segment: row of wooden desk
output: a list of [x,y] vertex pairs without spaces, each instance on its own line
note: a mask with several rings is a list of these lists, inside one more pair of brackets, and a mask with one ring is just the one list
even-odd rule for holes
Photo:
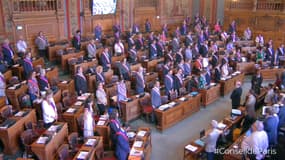
[[221,95],[224,96],[232,91],[236,88],[236,82],[239,81],[242,83],[244,80],[244,73],[236,73],[235,75],[235,73],[230,76],[232,77],[226,80],[225,79],[220,81],[221,87]]

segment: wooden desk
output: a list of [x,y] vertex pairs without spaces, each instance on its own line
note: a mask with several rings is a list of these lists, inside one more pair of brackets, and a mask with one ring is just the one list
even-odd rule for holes
[[[134,119],[138,118],[141,114],[142,113],[140,104],[139,103],[140,98],[138,98],[138,97],[134,95],[135,96],[128,97],[132,99],[133,100],[128,102],[126,101],[122,101],[121,100],[120,105],[122,112],[122,120],[125,122],[127,122]],[[142,96],[141,98],[143,98]]]
[[241,85],[244,79],[244,74],[242,73],[240,74],[239,74],[235,76],[232,75],[232,78],[226,80],[222,80],[220,81],[221,87],[221,95],[223,96],[233,91],[236,87],[235,86],[237,85],[235,85],[237,81],[240,81],[241,83]]
[[78,64],[74,64],[70,66],[69,71],[70,69],[71,77],[73,77],[75,75],[76,69],[78,66],[81,66],[83,70],[84,74],[86,72],[88,68],[95,66],[99,65],[98,64],[98,63],[97,59],[92,59],[92,61],[86,61],[86,60],[82,63]]
[[44,69],[45,65],[44,60],[42,57],[40,57],[36,59],[33,59],[32,63],[34,68],[39,65],[43,67]]
[[16,120],[15,124],[14,124],[8,128],[1,128],[0,131],[0,138],[3,143],[4,147],[4,151],[2,151],[6,154],[12,155],[16,153],[19,150],[20,146],[19,141],[20,143],[20,136],[24,129],[25,124],[29,122],[37,122],[35,110],[27,109],[21,111],[29,112],[23,117],[18,117],[14,116],[8,119],[11,119]]
[[10,78],[14,75],[12,75],[12,70],[8,69],[10,70],[8,70],[5,72],[3,74],[7,84],[8,81],[9,83]]
[[103,141],[104,149],[109,149],[111,148],[110,133],[110,129],[108,120],[106,121],[105,121],[104,125],[98,125],[97,123],[94,130],[102,137],[103,137]]
[[13,107],[13,109],[20,110],[20,104],[18,100],[18,96],[22,94],[27,92],[28,88],[27,84],[21,84],[19,88],[16,89],[9,87],[6,89],[6,95],[10,101]]
[[94,74],[87,74],[85,75],[86,77],[88,89],[89,92],[91,93],[95,93],[96,89],[96,75]]
[[112,77],[114,73],[115,72],[111,69],[110,68],[107,72],[103,72],[104,75],[106,80],[106,84],[109,84],[111,81]]
[[83,112],[84,110],[84,106],[82,105],[80,106],[73,106],[69,108],[73,109],[77,109],[76,110],[75,112],[67,112],[68,110],[63,113],[63,117],[64,121],[68,123],[68,128],[69,132],[79,132],[78,128],[77,119]]
[[240,62],[242,63],[237,63],[237,71],[239,71],[245,74],[252,74],[256,72],[256,70],[255,63],[253,62]]
[[[89,154],[87,158],[86,156],[86,160],[88,159],[89,160],[96,160],[102,158],[99,156],[103,155],[104,151],[103,142],[103,137],[95,136],[91,136],[93,137],[88,137],[85,141],[81,148],[80,148],[78,152],[74,157],[74,158],[72,159],[77,160],[77,158],[81,151],[85,151],[89,152]],[[91,145],[86,144],[89,139],[96,139],[96,140],[95,144]]]
[[267,68],[265,69],[261,69],[260,71],[263,78],[263,79],[268,80],[275,80],[276,78],[276,74],[282,75],[281,74],[285,69],[283,68]]
[[190,95],[185,96],[186,100],[184,101],[177,99],[174,101],[178,104],[177,105],[171,108],[169,108],[166,110],[155,109],[155,114],[157,118],[158,122],[157,128],[162,131],[174,125],[184,119],[188,117],[194,113],[199,111],[200,110],[201,98],[201,94],[199,94],[194,97],[188,96]]
[[[139,133],[140,131],[144,131],[146,132],[144,136],[135,135],[137,136],[134,138],[134,142],[137,141],[142,141],[143,143],[141,147],[137,147],[133,146],[131,148],[131,152],[128,158],[128,160],[150,160],[152,149],[151,136],[151,132],[150,128],[144,127],[140,127],[137,131],[136,133]],[[143,151],[143,154],[140,156],[131,154],[134,149],[139,151]]]
[[146,83],[151,82],[152,82],[158,79],[158,73],[156,72],[148,72],[150,73],[146,73],[144,76],[145,80]]
[[235,45],[243,47],[244,46],[253,46],[254,45],[254,41],[252,40],[241,40],[237,41],[234,43]]
[[48,80],[49,83],[51,83],[54,78],[58,78],[58,74],[59,76],[58,72],[58,68],[56,67],[52,67],[54,68],[47,68],[46,71],[46,76]]
[[140,67],[142,67],[141,63],[137,63],[133,65],[130,65],[131,72],[132,71],[133,71],[137,72]]
[[75,92],[75,88],[74,81],[73,79],[68,81],[63,81],[59,83],[58,82],[58,86],[62,91],[67,90],[72,94],[76,93]]
[[202,97],[201,100],[202,98],[202,105],[205,107],[215,101],[220,98],[220,90],[221,86],[220,84],[216,84],[216,86],[211,87],[208,89],[203,89],[199,91],[201,93]]
[[147,69],[145,70],[148,72],[154,72],[156,69],[157,64],[165,59],[163,58],[159,58],[161,59],[146,60],[142,61],[142,66]]
[[85,52],[83,51],[81,51],[77,53],[70,53],[61,55],[61,66],[64,71],[65,71],[68,69],[67,65],[68,67],[67,61],[68,63],[68,59],[73,58],[77,58],[85,55]]
[[[244,133],[243,135],[240,136],[229,148],[225,150],[226,151],[224,152],[229,154],[224,154],[223,159],[226,160],[241,160],[243,155],[242,156],[242,152],[241,154],[236,154],[240,152],[238,151],[242,151],[241,146],[241,144],[243,140],[245,137]],[[232,152],[227,152],[230,151]]]
[[58,149],[60,145],[64,143],[65,140],[68,135],[67,123],[58,122],[54,124],[57,125],[62,125],[62,127],[55,135],[54,133],[47,130],[42,134],[45,135],[49,135],[52,137],[50,141],[46,144],[40,144],[36,141],[30,145],[32,150],[38,158],[38,159],[43,160],[50,160],[55,159],[57,149]]
[[56,54],[58,50],[63,50],[69,46],[69,44],[67,43],[65,44],[59,45],[49,46],[48,49],[48,57],[49,61],[55,61],[57,58]]

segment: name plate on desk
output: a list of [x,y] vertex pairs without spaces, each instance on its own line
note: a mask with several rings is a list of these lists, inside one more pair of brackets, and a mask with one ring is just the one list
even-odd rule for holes
[[76,159],[78,160],[82,160],[87,159],[87,158],[89,154],[89,152],[87,151],[80,151],[80,152]]
[[76,111],[76,109],[74,108],[70,108],[65,112],[70,113],[75,113]]
[[1,124],[0,125],[0,129],[6,129],[10,127],[17,122],[15,121],[17,120],[12,119],[8,119],[6,120]]
[[49,136],[43,136],[39,137],[37,141],[36,142],[36,143],[41,144],[47,144],[49,142],[50,138]]
[[48,129],[48,131],[54,132],[58,132],[62,127],[62,125],[51,125]]
[[14,116],[19,117],[24,117],[25,116],[30,112],[26,111],[21,111],[17,112]]
[[97,123],[97,125],[101,126],[105,124],[105,121],[101,120],[100,119]]
[[130,156],[141,157],[143,155],[143,151],[137,150],[133,148],[132,148],[130,152]]
[[97,144],[97,140],[95,139],[88,139],[86,143],[84,144],[87,146],[95,146]]
[[198,148],[190,144],[186,146],[185,145],[185,149],[186,149],[192,152],[195,152]]
[[137,134],[137,136],[144,137],[145,136],[147,132],[145,131],[139,131]]
[[133,147],[140,148],[142,147],[143,143],[143,141],[135,141],[133,145]]

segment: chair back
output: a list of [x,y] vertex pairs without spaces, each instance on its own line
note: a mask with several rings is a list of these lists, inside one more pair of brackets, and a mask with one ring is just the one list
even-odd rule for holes
[[60,160],[67,160],[69,157],[69,150],[68,146],[69,148],[68,144],[63,144],[58,148],[57,152],[58,158]]

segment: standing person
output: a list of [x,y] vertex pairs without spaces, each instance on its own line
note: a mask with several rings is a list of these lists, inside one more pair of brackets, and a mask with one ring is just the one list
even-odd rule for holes
[[24,56],[24,52],[25,54],[27,50],[27,44],[22,35],[21,36],[20,34],[19,39],[16,44],[16,46],[17,52],[20,57],[23,57]]
[[89,98],[88,98],[85,104],[84,109],[84,129],[83,134],[84,138],[86,138],[94,136],[95,120],[94,122],[93,115],[93,111],[92,107],[93,105],[93,101]]
[[50,90],[49,89],[46,93],[46,95],[43,100],[42,105],[43,116],[44,126],[45,128],[49,128],[56,120],[57,122],[58,117],[57,110],[53,97],[53,92]]
[[275,148],[278,142],[277,140],[278,136],[278,126],[279,120],[278,116],[274,116],[274,112],[272,108],[267,108],[265,109],[266,117],[263,123],[264,127],[264,129],[266,132],[268,136],[268,138],[269,146],[274,148],[274,146]]
[[145,31],[149,33],[150,31],[151,33],[151,24],[148,18],[147,17],[145,24]]
[[140,94],[144,92],[145,84],[144,76],[143,72],[143,68],[141,66],[136,74],[136,90],[137,94]]
[[112,146],[114,147],[115,150],[116,146],[117,138],[116,133],[120,131],[121,124],[118,118],[119,116],[118,112],[116,111],[118,110],[112,110],[111,114],[110,112],[110,118],[109,116],[110,121],[109,125],[110,129],[110,138],[112,142]]
[[121,75],[122,75],[124,80],[130,80],[130,76],[131,72],[130,66],[127,62],[127,60],[125,57],[120,64],[121,64],[119,67],[119,71]]
[[256,97],[254,95],[254,91],[252,90],[250,90],[247,95],[245,103],[245,107],[246,113],[245,118],[243,124],[243,132],[248,130],[252,124],[253,123],[255,122],[256,118],[255,106],[256,102]]
[[31,102],[32,102],[39,97],[39,87],[36,77],[36,73],[35,71],[31,71],[29,76],[28,83],[28,92],[30,96]]
[[[3,76],[2,72],[0,72],[0,97],[5,97],[6,95],[5,91],[6,89],[6,81],[4,75]],[[6,104],[8,104],[7,97],[6,99]]]
[[46,37],[42,31],[40,31],[38,36],[37,37],[35,41],[35,43],[38,49],[38,52],[40,56],[45,58],[47,55],[47,48],[49,45],[48,41]]
[[251,159],[253,159],[260,160],[264,158],[268,148],[268,137],[264,129],[263,123],[259,121],[257,121],[252,125],[251,129],[251,133],[252,132],[250,136],[244,138],[241,144],[241,148],[245,153],[249,152],[253,152],[254,153],[245,155]]
[[157,123],[157,118],[155,116],[154,110],[158,108],[158,107],[162,105],[160,90],[160,82],[158,81],[156,81],[154,86],[151,91],[151,102],[153,109],[151,117],[151,121],[155,124]]
[[126,133],[122,128],[117,132],[116,133],[116,151],[115,149],[116,158],[119,160],[127,160],[130,150],[129,141]]
[[109,54],[109,48],[105,46],[104,49],[104,50],[101,54],[100,58],[100,62],[103,67],[103,71],[106,72],[111,68],[111,58]]
[[261,70],[257,70],[256,74],[254,75],[253,76],[251,82],[251,89],[253,89],[254,93],[258,95],[260,94],[260,89],[263,81],[263,77],[260,71]]
[[269,83],[271,84],[268,84],[268,88],[267,93],[264,99],[264,103],[267,105],[272,105],[273,104],[273,100],[274,94],[273,84]]
[[33,66],[31,56],[31,52],[27,52],[25,55],[25,57],[23,61],[23,66],[25,80],[26,79],[30,78],[28,77],[30,72],[33,71]]
[[114,45],[114,49],[115,55],[116,56],[124,55],[125,53],[124,45],[123,44],[119,38]]
[[218,122],[216,120],[212,120],[211,122],[211,126],[212,128],[208,135],[206,137],[205,142],[205,146],[206,144],[205,148],[207,155],[207,160],[214,160],[215,158],[215,156],[216,144],[219,137],[222,132],[218,128]]
[[124,78],[122,77],[120,77],[120,80],[121,81],[117,82],[117,101],[120,115],[121,113],[122,115],[121,105],[120,107],[120,102],[126,100],[127,98],[127,90],[126,85],[124,81]]
[[232,109],[236,109],[240,106],[240,102],[242,93],[241,82],[239,81],[236,82],[236,87],[232,93],[230,99],[231,97],[232,103]]
[[102,27],[100,23],[98,23],[95,28],[94,31],[96,41],[97,40],[101,41],[102,35]]
[[96,53],[97,49],[96,48],[95,41],[93,38],[87,46],[87,50],[88,54],[87,57],[90,59],[96,58]]
[[4,61],[5,62],[9,65],[7,66],[12,66],[14,63],[13,59],[14,57],[14,53],[10,45],[10,41],[7,39],[5,39],[2,46],[3,59]]
[[49,89],[50,89],[50,85],[46,76],[46,72],[45,69],[40,69],[40,76],[38,80],[40,91],[45,91]]
[[99,82],[96,92],[97,104],[99,110],[99,114],[102,115],[105,113],[107,104],[107,96],[105,91],[103,87],[103,83]]
[[96,71],[96,82],[100,82],[104,84],[105,84],[105,77],[103,73],[103,67],[101,66],[97,66]]
[[75,89],[78,95],[81,95],[87,92],[88,86],[87,87],[87,82],[86,78],[83,74],[83,70],[81,66],[78,66],[76,69],[75,82]]
[[178,94],[179,96],[180,94],[180,90],[183,86],[183,72],[181,68],[180,67],[174,77],[174,89]]
[[171,69],[167,71],[167,75],[166,73],[164,77],[165,93],[168,97],[169,99],[170,97],[170,95],[173,91],[174,93],[174,83],[173,74],[172,76],[173,72]]
[[80,51],[81,47],[81,31],[79,30],[77,30],[72,40],[72,45],[75,49],[76,51]]

